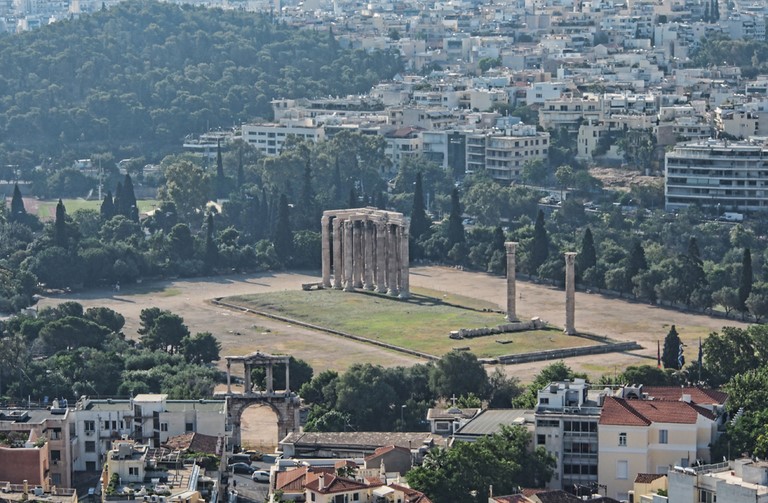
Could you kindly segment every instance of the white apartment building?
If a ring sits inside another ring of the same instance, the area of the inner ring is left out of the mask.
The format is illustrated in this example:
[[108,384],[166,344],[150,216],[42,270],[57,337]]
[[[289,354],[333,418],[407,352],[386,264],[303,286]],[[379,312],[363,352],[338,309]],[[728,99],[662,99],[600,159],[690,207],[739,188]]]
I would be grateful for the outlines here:
[[242,125],[242,139],[259,150],[263,154],[269,156],[276,156],[280,154],[287,138],[292,137],[318,142],[324,138],[324,129],[312,119],[304,119],[302,120],[292,121],[279,124],[272,123],[266,124],[246,124]]
[[157,447],[167,441],[169,437],[194,432],[223,438],[226,433],[226,402],[222,400],[168,400],[166,394],[139,394],[134,399],[124,400],[81,398],[71,416],[77,441],[74,445],[73,466],[75,471],[94,471],[100,469],[113,440],[123,438],[128,438]]
[[682,208],[695,204],[722,211],[765,211],[768,207],[768,146],[757,141],[731,142],[724,140],[705,140],[679,144],[665,156],[665,203],[667,211]]
[[485,169],[492,178],[499,181],[506,181],[519,180],[522,174],[522,170],[527,162],[539,160],[544,161],[548,160],[549,138],[549,133],[543,132],[537,132],[535,126],[529,125],[518,125],[499,135],[491,135],[487,137],[485,149]]
[[598,426],[603,396],[589,398],[589,386],[583,378],[572,381],[554,382],[538,392],[538,400],[535,410],[535,445],[543,447],[557,459],[554,475],[547,486],[552,489],[597,483],[598,479]]
[[678,466],[668,472],[668,497],[670,502],[679,503],[713,503],[717,501],[732,503],[768,503],[768,464],[764,461],[756,461],[749,458],[745,458],[722,463],[685,468]]

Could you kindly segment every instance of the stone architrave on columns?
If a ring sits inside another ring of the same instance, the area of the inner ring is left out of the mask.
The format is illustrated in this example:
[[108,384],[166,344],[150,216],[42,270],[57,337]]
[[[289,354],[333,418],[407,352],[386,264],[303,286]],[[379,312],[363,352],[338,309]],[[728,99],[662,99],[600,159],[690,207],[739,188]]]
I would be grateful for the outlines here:
[[330,278],[331,274],[331,244],[329,226],[330,217],[323,215],[321,219],[321,230],[322,240],[321,244],[322,248],[322,284],[324,288],[331,288],[331,282]]
[[566,271],[565,284],[566,296],[566,315],[565,328],[564,332],[569,335],[576,335],[575,322],[575,258],[577,254],[574,252],[565,252]]
[[343,289],[343,241],[342,232],[343,222],[340,217],[335,217],[332,222],[333,228],[333,250],[334,262],[333,266],[334,270],[334,282],[333,287],[336,289]]
[[516,310],[516,250],[517,242],[505,242],[506,258],[507,299],[507,313],[506,317],[508,321],[518,321]]
[[344,289],[346,291],[354,291],[353,264],[353,222],[347,219],[344,223],[344,238],[343,242],[344,256],[344,272],[345,276]]

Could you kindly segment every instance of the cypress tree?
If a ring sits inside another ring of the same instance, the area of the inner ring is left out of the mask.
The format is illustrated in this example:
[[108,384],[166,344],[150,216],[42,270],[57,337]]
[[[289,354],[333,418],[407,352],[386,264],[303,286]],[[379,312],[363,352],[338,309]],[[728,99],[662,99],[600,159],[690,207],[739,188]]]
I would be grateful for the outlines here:
[[209,212],[207,218],[206,227],[205,255],[204,260],[205,266],[207,271],[211,271],[216,267],[218,260],[218,249],[214,234],[215,231],[214,226],[214,217],[212,212]]
[[123,187],[122,182],[118,182],[116,188],[113,198],[113,203],[115,210],[115,215],[120,214],[120,209],[122,204],[123,195],[122,197],[123,191]]
[[216,195],[217,199],[222,199],[227,196],[226,191],[226,179],[223,168],[223,162],[221,148],[221,143],[220,138],[217,142],[217,160],[216,183]]
[[627,271],[630,280],[642,270],[647,270],[648,266],[643,246],[638,240],[634,245],[630,253]]
[[462,217],[462,210],[460,201],[458,188],[454,188],[451,195],[451,205],[448,222],[447,236],[448,242],[448,250],[450,250],[458,243],[465,243],[465,232]]
[[66,210],[64,205],[61,199],[59,199],[55,212],[54,233],[54,245],[64,248],[67,248]]
[[108,221],[116,215],[116,211],[113,200],[111,191],[108,191],[104,198],[100,207],[100,215],[103,221]]
[[319,219],[315,213],[315,197],[312,182],[312,174],[310,162],[309,161],[305,164],[301,197],[301,207],[304,219],[302,223],[301,227],[305,229],[316,229]]
[[341,205],[343,202],[342,180],[341,177],[339,161],[338,157],[336,157],[334,167],[333,176],[332,181],[333,179],[334,197],[335,203]]
[[535,275],[542,264],[547,260],[549,252],[549,240],[544,221],[544,214],[542,210],[539,210],[535,221],[531,252],[529,260],[530,262],[530,273]]
[[135,196],[134,187],[130,175],[126,173],[122,187],[122,193],[120,201],[120,206],[118,209],[119,214],[123,215],[127,218],[132,220],[138,223],[138,216],[137,201]]
[[410,236],[415,244],[428,232],[430,225],[424,205],[424,202],[421,171],[416,177],[411,215],[410,218]]
[[[677,333],[675,325],[672,325],[670,330],[665,338],[662,356],[662,363],[665,368],[680,369],[684,366],[680,364],[679,358],[681,343],[678,333]],[[682,363],[684,364],[684,358]]]
[[382,210],[386,209],[386,206],[384,198],[384,192],[380,191],[379,191],[375,194],[374,199],[374,206],[378,209]]
[[23,220],[26,215],[26,211],[21,193],[17,183],[15,184],[11,203],[11,211],[10,218],[12,222],[18,222]]
[[741,275],[738,291],[738,300],[739,304],[738,307],[739,311],[744,312],[748,311],[746,304],[748,298],[752,291],[753,283],[753,275],[751,253],[750,248],[745,248],[743,255]]
[[348,203],[348,208],[357,208],[359,204],[358,201],[357,195],[355,190],[354,187],[350,189]]
[[288,264],[293,253],[293,239],[290,222],[288,201],[285,194],[281,194],[278,205],[277,214],[277,218],[273,240],[276,254],[282,260],[284,264]]
[[580,252],[577,257],[578,274],[581,275],[588,269],[597,265],[597,259],[593,235],[590,228],[588,226],[585,231],[582,239]]

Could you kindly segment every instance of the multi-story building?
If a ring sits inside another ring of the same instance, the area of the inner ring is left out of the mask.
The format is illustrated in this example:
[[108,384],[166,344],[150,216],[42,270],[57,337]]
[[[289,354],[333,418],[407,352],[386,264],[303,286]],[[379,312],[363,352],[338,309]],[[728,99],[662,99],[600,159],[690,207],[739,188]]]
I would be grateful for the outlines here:
[[615,397],[606,397],[600,415],[597,438],[599,445],[598,475],[600,483],[607,487],[607,495],[622,500],[627,500],[637,473],[667,473],[670,466],[687,467],[699,461],[708,462],[710,457],[709,446],[717,437],[717,417],[712,412],[689,401],[638,399],[631,400]]
[[554,382],[538,392],[538,400],[535,411],[535,445],[543,447],[556,458],[555,472],[547,487],[554,489],[571,488],[575,486],[592,486],[598,482],[598,423],[600,419],[602,395],[590,397],[588,384],[582,378],[572,381]]
[[667,210],[682,208],[695,204],[721,212],[726,210],[743,211],[765,211],[768,205],[768,147],[763,143],[754,141],[738,142],[711,139],[702,141],[679,144],[670,152],[666,153],[665,166],[665,201]]
[[312,119],[304,119],[295,121],[288,121],[278,124],[273,123],[267,124],[244,124],[242,127],[242,139],[259,150],[263,154],[269,156],[276,156],[280,154],[286,140],[291,137],[317,142],[324,138],[324,129]]
[[523,168],[527,162],[536,161],[544,161],[548,160],[549,140],[549,133],[537,132],[535,126],[520,125],[513,128],[500,135],[491,135],[487,137],[485,153],[485,169],[492,178],[499,181],[508,181],[517,180],[521,178]]
[[687,467],[677,466],[668,473],[669,482],[668,495],[670,502],[679,503],[713,503],[717,501],[732,503],[768,503],[768,463],[747,458],[710,465]]
[[40,486],[47,490],[54,486],[61,488],[72,488],[72,443],[76,439],[72,428],[71,413],[65,405],[55,400],[51,409],[0,409],[0,436],[6,440],[0,442],[0,480],[9,481],[14,484],[20,484],[26,481],[30,484]]
[[111,449],[113,440],[123,438],[130,439],[157,447],[166,442],[169,437],[194,432],[221,438],[225,436],[226,402],[222,400],[168,400],[165,394],[141,394],[130,400],[92,399],[87,397],[81,398],[72,414],[74,430],[78,440],[74,445],[74,471],[94,471],[100,469],[106,454]]

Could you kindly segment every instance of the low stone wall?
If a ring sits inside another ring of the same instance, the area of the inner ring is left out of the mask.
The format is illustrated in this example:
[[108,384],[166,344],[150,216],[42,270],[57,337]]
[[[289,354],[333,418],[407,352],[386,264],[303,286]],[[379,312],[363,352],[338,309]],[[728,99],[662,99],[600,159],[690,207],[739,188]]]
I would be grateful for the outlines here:
[[449,335],[450,339],[460,339],[471,338],[508,333],[540,329],[545,327],[546,324],[539,318],[534,318],[527,322],[512,322],[492,327],[468,328],[451,331]]
[[597,345],[569,348],[532,352],[520,354],[501,356],[490,361],[484,359],[484,363],[514,364],[557,359],[588,355],[637,350],[643,348],[636,341]]

